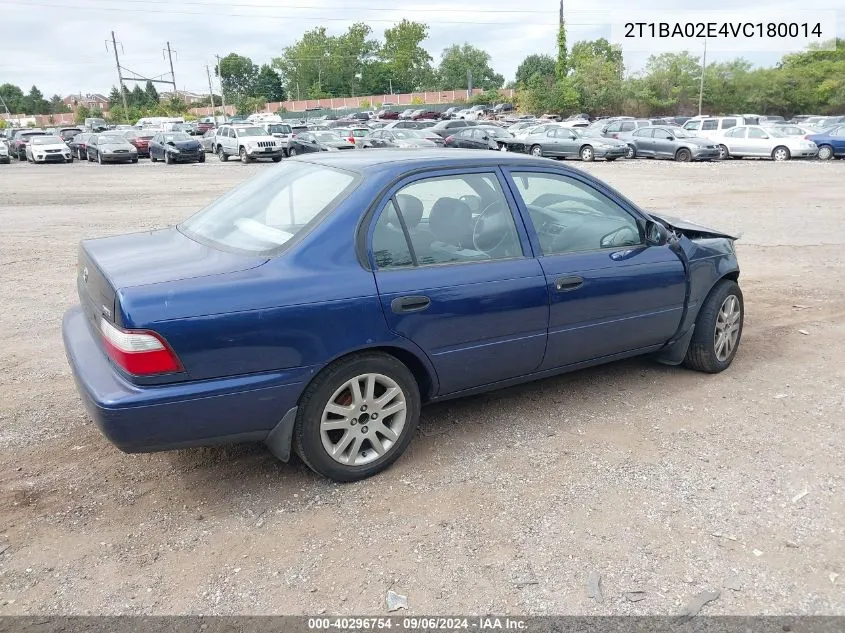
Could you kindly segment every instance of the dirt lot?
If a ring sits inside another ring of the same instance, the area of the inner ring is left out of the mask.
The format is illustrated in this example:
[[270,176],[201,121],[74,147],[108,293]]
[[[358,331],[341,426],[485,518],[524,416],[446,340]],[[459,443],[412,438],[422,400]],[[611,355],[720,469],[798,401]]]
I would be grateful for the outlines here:
[[[711,377],[638,359],[425,409],[419,435],[397,465],[372,480],[340,486],[316,477],[299,462],[284,465],[256,445],[129,456],[116,450],[87,422],[65,360],[60,335],[61,315],[75,299],[75,250],[78,239],[169,225],[269,165],[221,164],[213,160],[203,165],[0,165],[0,614],[159,614],[384,613],[387,589],[409,596],[409,613],[673,614],[702,590],[721,592],[703,614],[845,614],[845,473],[845,163],[728,162],[710,165],[620,161],[585,166],[642,205],[743,235],[738,245],[747,310],[746,330],[734,365],[725,373]],[[603,602],[586,597],[589,573],[601,574]]]

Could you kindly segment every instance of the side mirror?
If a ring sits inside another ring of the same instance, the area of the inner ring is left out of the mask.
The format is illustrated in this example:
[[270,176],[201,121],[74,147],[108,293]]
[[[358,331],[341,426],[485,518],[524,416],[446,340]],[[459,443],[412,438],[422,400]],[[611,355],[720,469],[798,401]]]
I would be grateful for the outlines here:
[[670,136],[666,138],[668,139],[666,140],[672,141],[676,140],[674,136]]
[[650,246],[662,246],[668,243],[670,235],[668,229],[661,224],[651,221],[649,221],[646,226],[646,243]]

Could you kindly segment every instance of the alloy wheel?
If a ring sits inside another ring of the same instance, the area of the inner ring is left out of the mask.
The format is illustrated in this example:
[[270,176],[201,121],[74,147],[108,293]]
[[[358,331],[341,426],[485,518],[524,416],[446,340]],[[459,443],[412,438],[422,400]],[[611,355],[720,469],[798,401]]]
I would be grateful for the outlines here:
[[737,343],[739,335],[741,310],[736,296],[732,294],[726,297],[721,306],[717,316],[714,335],[714,348],[716,359],[723,363],[729,358]]
[[358,466],[370,463],[385,455],[398,441],[405,426],[407,415],[407,405],[405,395],[397,382],[385,375],[376,373],[366,373],[348,380],[333,393],[323,411],[320,426],[320,435],[323,448],[334,461],[349,466]]

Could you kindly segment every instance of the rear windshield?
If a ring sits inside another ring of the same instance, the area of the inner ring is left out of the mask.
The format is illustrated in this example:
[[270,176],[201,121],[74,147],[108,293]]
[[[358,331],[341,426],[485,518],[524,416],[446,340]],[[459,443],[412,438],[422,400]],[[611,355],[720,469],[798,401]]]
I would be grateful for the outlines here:
[[268,132],[272,134],[287,134],[291,133],[291,127],[285,124],[269,124],[267,127]]
[[239,186],[181,224],[178,228],[190,237],[223,248],[263,256],[275,255],[298,233],[311,227],[353,188],[356,182],[356,175],[346,171],[305,162],[291,161],[286,162]]

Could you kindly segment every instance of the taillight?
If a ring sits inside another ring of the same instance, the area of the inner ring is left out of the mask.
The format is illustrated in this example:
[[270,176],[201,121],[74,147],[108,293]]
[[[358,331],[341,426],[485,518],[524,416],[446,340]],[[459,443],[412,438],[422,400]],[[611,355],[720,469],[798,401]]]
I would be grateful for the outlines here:
[[123,330],[116,327],[104,319],[101,319],[100,326],[106,351],[110,358],[118,365],[130,374],[137,375],[149,375],[170,373],[182,370],[181,363],[162,337],[153,332],[144,330]]
[[355,143],[355,140],[353,136],[349,136],[351,137],[348,137],[348,141],[353,144]]
[[805,135],[804,138],[806,140],[810,140],[810,135]]
[[451,135],[446,137],[444,142],[451,142],[449,141],[453,140],[453,135],[452,137]]

